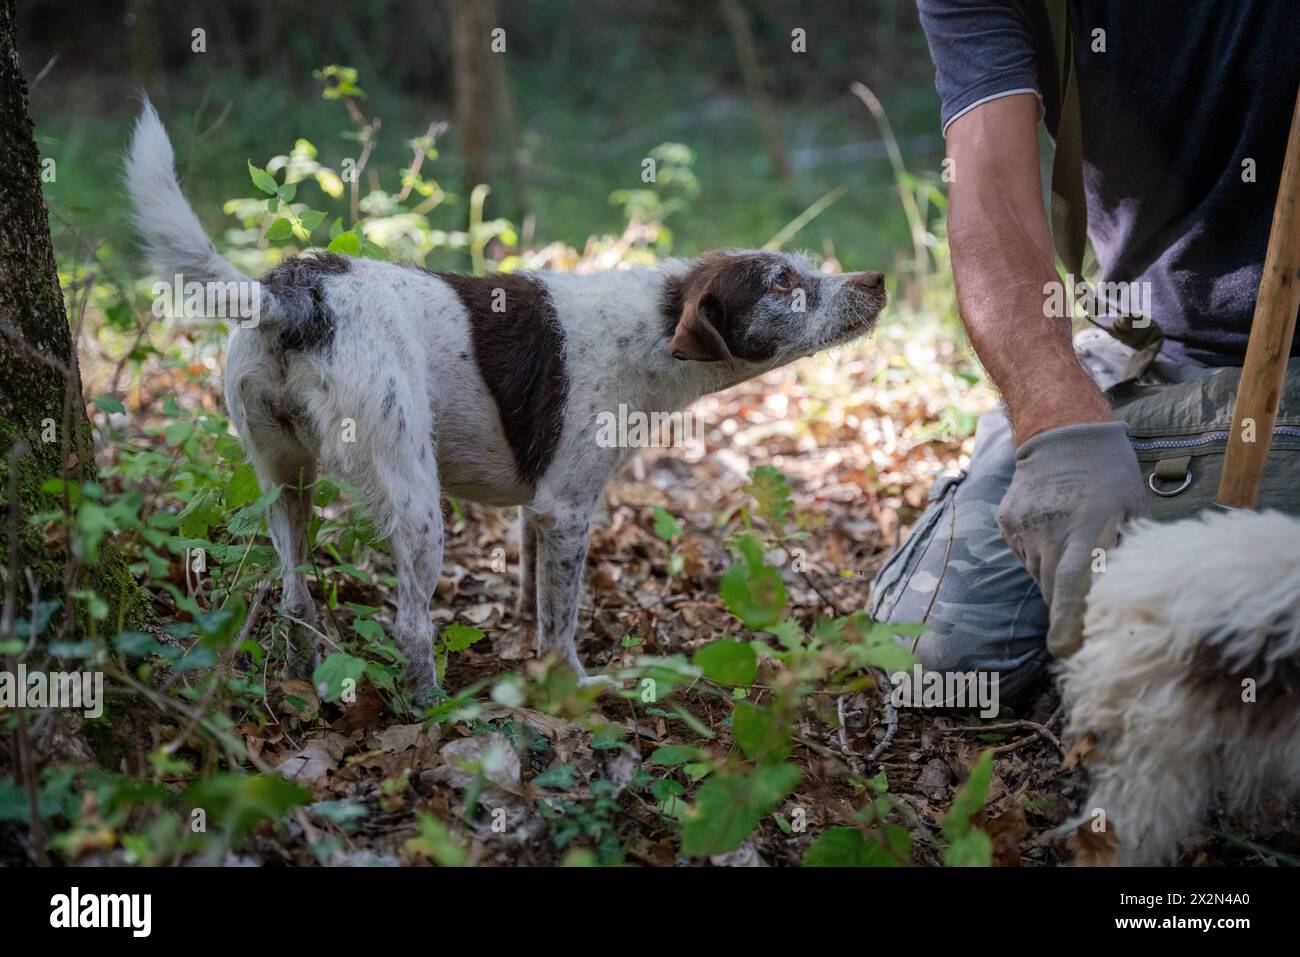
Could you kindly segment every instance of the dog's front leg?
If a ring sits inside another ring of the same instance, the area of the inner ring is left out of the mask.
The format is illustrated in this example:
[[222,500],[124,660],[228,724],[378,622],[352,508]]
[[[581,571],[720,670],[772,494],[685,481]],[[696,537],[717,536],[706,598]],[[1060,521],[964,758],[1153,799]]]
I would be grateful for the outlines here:
[[538,620],[538,643],[541,650],[559,649],[584,684],[590,682],[576,652],[574,634],[576,629],[580,591],[588,546],[591,513],[589,509],[576,507],[558,509],[536,519],[536,580]]
[[517,615],[525,640],[533,642],[535,655],[544,653],[537,625],[537,595],[536,578],[537,546],[537,517],[526,508],[520,507],[518,520],[520,541],[519,552],[519,597],[517,607]]

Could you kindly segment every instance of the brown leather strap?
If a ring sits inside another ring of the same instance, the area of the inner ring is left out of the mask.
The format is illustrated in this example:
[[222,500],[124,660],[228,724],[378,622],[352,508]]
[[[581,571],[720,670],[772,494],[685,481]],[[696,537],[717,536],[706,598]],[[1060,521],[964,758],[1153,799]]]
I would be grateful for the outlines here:
[[[1078,279],[1084,279],[1083,265],[1087,239],[1087,208],[1083,177],[1081,112],[1073,36],[1067,0],[1043,0],[1055,50],[1057,73],[1057,89],[1061,91],[1051,179],[1051,224],[1055,251],[1067,269]],[[1089,320],[1135,351],[1125,372],[1125,379],[1137,379],[1148,369],[1160,351],[1164,334],[1152,318],[1144,317],[1138,325],[1131,316],[1118,318],[1109,325],[1102,325],[1089,315]]]
[[1082,168],[1081,112],[1074,58],[1073,36],[1070,24],[1067,0],[1044,0],[1054,42],[1061,94],[1060,114],[1055,137],[1055,149],[1051,179],[1051,220],[1055,249],[1067,269],[1079,278],[1083,278],[1083,261],[1087,238],[1087,211]]

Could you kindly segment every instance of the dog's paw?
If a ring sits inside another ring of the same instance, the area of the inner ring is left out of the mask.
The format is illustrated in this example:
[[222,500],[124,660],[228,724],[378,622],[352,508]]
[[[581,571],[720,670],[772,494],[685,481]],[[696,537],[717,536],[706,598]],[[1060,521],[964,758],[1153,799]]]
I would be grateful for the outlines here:
[[446,700],[449,695],[439,686],[436,684],[412,690],[411,698],[413,710],[418,713],[426,710]]
[[297,678],[311,682],[316,669],[322,661],[320,640],[311,623],[315,621],[314,611],[311,606],[288,611],[288,648],[284,671],[286,677]]
[[286,677],[301,679],[310,683],[321,660],[318,649],[314,647],[308,648],[292,648],[290,656],[285,665],[284,672]]
[[542,657],[541,634],[535,614],[531,612],[525,612],[522,607],[517,610],[516,619],[516,625],[519,637],[519,647],[528,651],[537,657]]
[[446,695],[440,687],[439,678],[430,640],[425,638],[420,641],[403,641],[399,639],[399,643],[408,656],[403,683],[412,710],[417,713],[445,699]]
[[579,675],[578,682],[579,687],[584,688],[597,687],[602,689],[616,689],[620,687],[619,683],[613,678],[607,675],[600,674],[596,675]]

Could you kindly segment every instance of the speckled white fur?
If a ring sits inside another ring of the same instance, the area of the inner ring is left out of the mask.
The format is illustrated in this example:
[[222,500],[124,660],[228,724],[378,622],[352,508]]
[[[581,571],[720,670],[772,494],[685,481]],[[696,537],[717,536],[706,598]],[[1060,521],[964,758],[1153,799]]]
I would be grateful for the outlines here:
[[[473,356],[469,316],[455,290],[436,275],[396,264],[354,258],[346,271],[320,277],[320,292],[336,320],[330,352],[280,349],[274,332],[291,307],[262,285],[260,325],[235,329],[228,346],[225,394],[233,423],[264,487],[286,486],[270,515],[271,534],[285,570],[285,611],[309,630],[316,622],[302,567],[306,561],[311,489],[318,464],[360,489],[374,524],[391,543],[399,580],[397,638],[410,660],[407,674],[421,701],[435,690],[429,605],[440,571],[443,542],[441,494],[521,509],[521,604],[535,616],[539,649],[557,648],[584,681],[588,681],[573,643],[592,512],[606,483],[630,450],[601,447],[596,440],[598,414],[624,405],[643,412],[676,411],[705,394],[865,332],[884,299],[882,290],[867,309],[861,292],[845,293],[864,274],[823,275],[801,256],[781,255],[772,264],[817,284],[821,294],[805,313],[790,317],[768,303],[761,319],[780,328],[780,353],[765,362],[687,362],[672,356],[660,304],[666,282],[689,272],[691,261],[667,260],[657,268],[589,274],[534,274],[547,290],[563,332],[567,391],[558,445],[535,487],[521,480],[495,404]],[[146,104],[127,156],[127,183],[147,248],[163,275],[183,275],[187,280],[251,282],[216,254],[175,182],[170,144],[155,112]]]

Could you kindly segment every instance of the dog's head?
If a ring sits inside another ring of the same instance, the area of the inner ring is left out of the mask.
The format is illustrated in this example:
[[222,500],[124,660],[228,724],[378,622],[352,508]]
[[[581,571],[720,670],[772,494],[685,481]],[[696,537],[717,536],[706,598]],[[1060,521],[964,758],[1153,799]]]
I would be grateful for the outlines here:
[[681,360],[725,363],[732,369],[770,368],[850,340],[869,332],[887,299],[882,274],[873,272],[830,274],[818,272],[805,256],[776,252],[747,250],[707,254],[694,262],[688,271],[668,283],[663,308],[672,326],[670,344],[673,357]]

